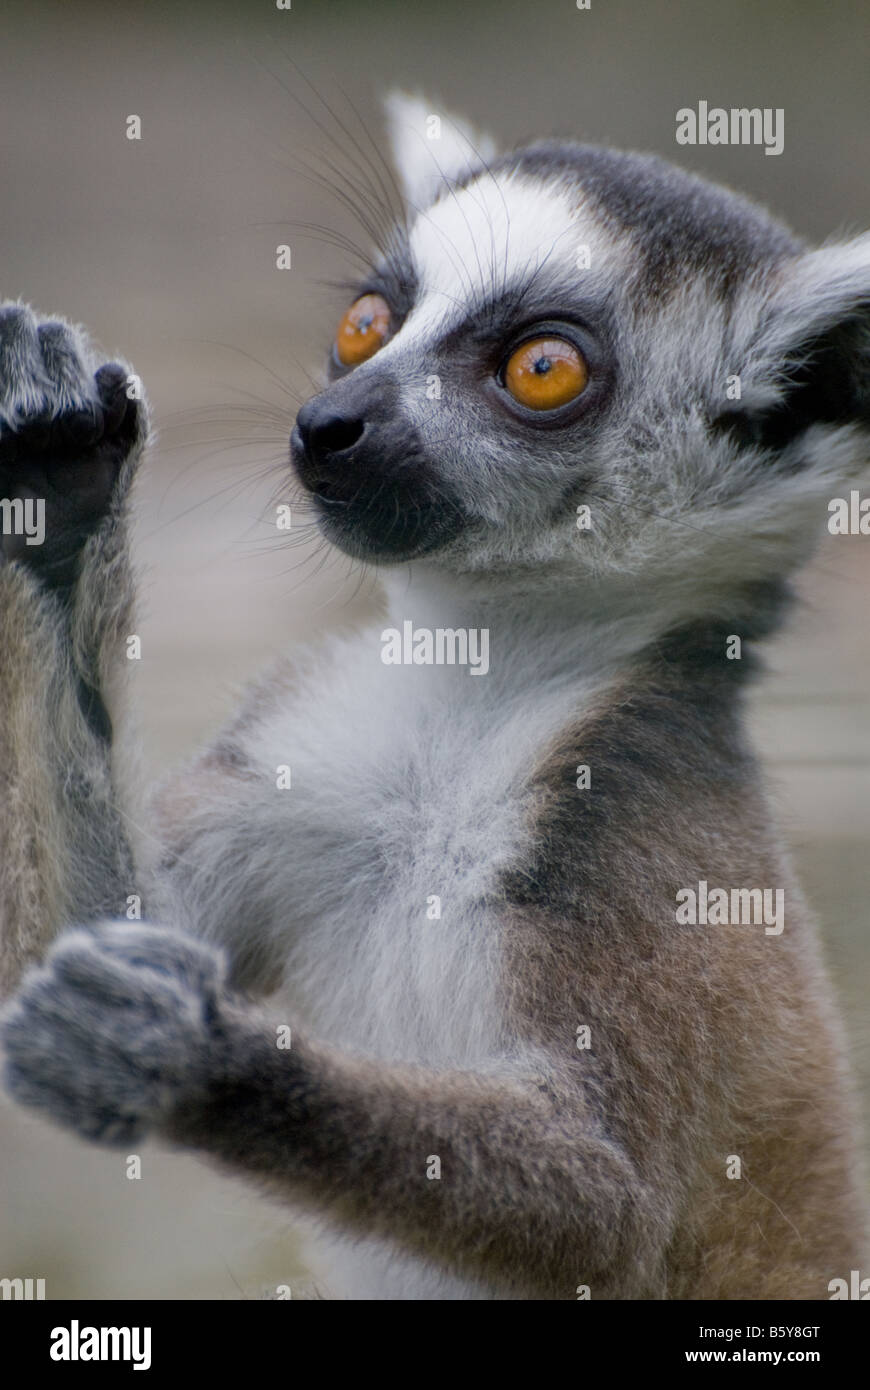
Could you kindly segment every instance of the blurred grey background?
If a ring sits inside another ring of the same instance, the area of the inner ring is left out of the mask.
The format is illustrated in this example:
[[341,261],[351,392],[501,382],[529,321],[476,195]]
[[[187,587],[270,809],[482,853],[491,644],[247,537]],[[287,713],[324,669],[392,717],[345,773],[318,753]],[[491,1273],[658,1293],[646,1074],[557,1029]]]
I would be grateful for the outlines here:
[[[4,0],[0,21],[0,294],[85,323],[106,351],[128,357],[145,381],[160,438],[141,485],[135,549],[143,572],[142,659],[135,673],[152,769],[160,771],[217,727],[240,685],[275,653],[328,626],[353,622],[378,601],[376,581],[340,558],[280,542],[263,514],[280,491],[295,401],[309,393],[345,298],[324,283],[353,275],[353,261],[327,235],[303,234],[302,221],[366,242],[358,224],[301,166],[325,173],[327,158],[355,170],[354,141],[382,143],[379,94],[394,86],[426,92],[434,108],[454,108],[507,144],[550,133],[656,152],[754,195],[812,239],[870,227],[867,5],[853,0],[597,0],[584,12],[571,0],[394,3],[294,0],[288,12],[271,3],[27,4]],[[0,1105],[0,1276],[46,1277],[49,1297],[249,1298],[304,1276],[306,1252],[290,1215],[194,1160],[146,1147],[141,1181],[128,1181],[122,1156],[84,1147],[2,1101]],[[823,927],[826,950],[844,1009],[865,1110],[870,1110],[870,929],[870,643],[867,620],[870,538],[829,538],[803,583],[806,605],[771,653],[771,675],[755,697],[753,719],[784,825]],[[676,147],[675,112],[702,99],[711,105],[785,108],[785,152],[768,158],[760,147]],[[293,270],[275,269],[275,246],[291,244]],[[142,117],[142,140],[125,138],[130,114]]]

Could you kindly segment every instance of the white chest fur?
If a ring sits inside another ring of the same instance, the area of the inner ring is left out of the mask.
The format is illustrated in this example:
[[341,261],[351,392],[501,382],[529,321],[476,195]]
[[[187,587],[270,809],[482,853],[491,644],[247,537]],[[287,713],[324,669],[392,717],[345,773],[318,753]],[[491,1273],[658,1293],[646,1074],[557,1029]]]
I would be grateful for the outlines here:
[[498,999],[500,960],[498,922],[491,901],[501,871],[514,862],[528,835],[522,786],[543,750],[583,701],[583,684],[575,679],[518,692],[508,670],[474,678],[468,669],[383,665],[380,627],[337,642],[302,678],[291,705],[266,720],[247,743],[247,753],[271,780],[278,762],[291,767],[291,788],[274,791],[269,814],[283,913],[276,913],[276,930],[286,931],[287,1000],[320,1036],[371,1055],[441,1065],[479,1064],[498,1055],[501,1039]]

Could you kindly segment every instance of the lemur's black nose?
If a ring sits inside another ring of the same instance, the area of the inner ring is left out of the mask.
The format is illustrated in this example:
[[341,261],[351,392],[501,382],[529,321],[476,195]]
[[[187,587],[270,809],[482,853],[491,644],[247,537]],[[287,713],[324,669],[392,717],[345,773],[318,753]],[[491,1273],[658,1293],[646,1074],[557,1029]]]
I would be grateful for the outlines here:
[[316,397],[312,400],[308,400],[296,416],[296,423],[302,438],[303,445],[314,459],[351,448],[363,434],[366,423],[355,414],[346,414]]
[[331,403],[315,397],[304,405],[297,415],[296,426],[304,455],[300,462],[305,481],[313,486],[322,474],[323,467],[331,462],[336,456],[348,451],[361,439],[367,423],[355,413],[344,413],[336,410]]

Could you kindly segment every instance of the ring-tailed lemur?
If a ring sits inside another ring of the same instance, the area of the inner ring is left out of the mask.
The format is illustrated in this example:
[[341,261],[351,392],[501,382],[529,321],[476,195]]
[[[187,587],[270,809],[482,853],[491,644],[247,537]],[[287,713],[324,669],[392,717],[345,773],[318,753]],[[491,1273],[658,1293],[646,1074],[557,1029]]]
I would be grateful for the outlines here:
[[[292,463],[329,539],[352,556],[384,565],[389,623],[333,640],[259,684],[218,740],[158,793],[152,826],[162,850],[130,845],[117,738],[132,600],[124,533],[130,481],[146,435],[144,407],[127,399],[125,368],[98,365],[78,331],[12,303],[0,310],[1,484],[11,500],[44,497],[48,531],[42,547],[8,536],[0,580],[0,697],[3,974],[8,991],[66,924],[76,924],[25,977],[5,1019],[9,1089],[90,1139],[128,1146],[150,1133],[213,1157],[314,1213],[333,1233],[329,1293],[360,1297],[827,1298],[829,1281],[860,1263],[862,1204],[843,1046],[809,918],[770,822],[757,767],[743,737],[741,705],[754,645],[778,625],[791,572],[808,556],[831,494],[860,477],[868,459],[870,238],[810,250],[756,206],[658,160],[567,143],[540,143],[486,160],[446,117],[437,143],[422,138],[426,108],[397,102],[392,113],[408,212],[339,326],[325,388],[301,409],[291,437]],[[122,920],[129,895],[143,894],[149,926]]]

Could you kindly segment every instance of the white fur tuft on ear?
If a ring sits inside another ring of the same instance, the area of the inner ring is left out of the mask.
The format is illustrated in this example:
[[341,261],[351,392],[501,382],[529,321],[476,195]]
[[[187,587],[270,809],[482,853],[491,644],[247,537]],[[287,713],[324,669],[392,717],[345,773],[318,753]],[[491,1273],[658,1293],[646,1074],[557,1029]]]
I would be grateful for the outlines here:
[[422,97],[393,92],[384,101],[394,161],[406,201],[412,208],[421,210],[427,207],[452,183],[489,162],[498,150],[490,136],[477,133],[464,121],[448,114],[444,109]]
[[864,318],[870,333],[870,232],[845,242],[827,244],[806,252],[788,264],[773,292],[771,321],[768,332],[768,347],[782,354],[805,338],[860,315]]

